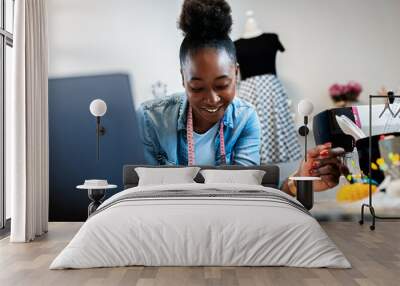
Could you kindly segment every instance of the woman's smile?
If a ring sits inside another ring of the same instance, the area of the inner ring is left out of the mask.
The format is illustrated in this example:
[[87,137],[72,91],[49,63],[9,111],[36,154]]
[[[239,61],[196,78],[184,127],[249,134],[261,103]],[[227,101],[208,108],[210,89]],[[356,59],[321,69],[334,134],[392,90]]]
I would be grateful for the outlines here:
[[213,107],[203,107],[202,109],[210,113],[215,113],[223,107],[223,105],[219,105],[221,106]]

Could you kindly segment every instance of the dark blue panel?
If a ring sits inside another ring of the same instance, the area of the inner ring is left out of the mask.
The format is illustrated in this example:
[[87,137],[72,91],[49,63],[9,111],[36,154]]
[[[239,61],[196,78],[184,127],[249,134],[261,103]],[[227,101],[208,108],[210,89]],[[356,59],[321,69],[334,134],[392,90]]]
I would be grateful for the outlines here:
[[[74,189],[78,185],[83,183],[85,179],[107,179],[110,183],[118,185],[118,189],[107,193],[107,197],[122,189],[122,170],[124,164],[141,164],[145,162],[143,156],[143,147],[138,135],[138,128],[128,74],[114,74],[106,75],[49,79],[49,133],[50,155],[50,202],[49,217],[51,221],[84,221],[87,216],[87,208],[89,201],[86,191]],[[96,157],[96,120],[89,110],[90,102],[97,98],[104,100],[107,104],[107,113],[101,118],[101,123],[106,129],[106,134],[100,138],[100,161]]]

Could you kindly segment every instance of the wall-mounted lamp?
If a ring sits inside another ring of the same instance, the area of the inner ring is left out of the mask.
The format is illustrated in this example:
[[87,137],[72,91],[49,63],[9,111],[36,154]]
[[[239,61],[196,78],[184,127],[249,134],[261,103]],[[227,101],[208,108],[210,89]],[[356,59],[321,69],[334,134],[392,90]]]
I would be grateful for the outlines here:
[[[304,206],[306,208],[309,210],[313,207],[314,200],[313,191],[313,181],[320,180],[322,179],[319,177],[306,176],[304,177],[289,177],[290,180],[296,181],[297,189],[296,196],[297,200],[301,202]],[[314,106],[310,101],[306,100],[301,100],[298,105],[298,112],[304,119],[304,125],[299,128],[299,134],[305,138],[304,160],[307,161],[307,136],[309,132],[308,123],[308,117],[313,111]]]
[[99,156],[100,142],[99,143],[100,136],[104,135],[106,131],[104,127],[100,125],[100,118],[105,114],[107,110],[107,106],[105,102],[103,100],[99,99],[94,99],[90,104],[90,111],[92,115],[96,117],[96,134],[97,142],[96,146],[97,152],[97,160],[99,160]]
[[307,160],[307,136],[309,132],[309,128],[307,127],[308,123],[308,117],[313,111],[314,106],[313,106],[312,102],[311,102],[307,100],[301,100],[298,105],[298,113],[304,117],[304,125],[299,128],[299,133],[300,135],[305,137],[305,141],[304,158],[306,162]]

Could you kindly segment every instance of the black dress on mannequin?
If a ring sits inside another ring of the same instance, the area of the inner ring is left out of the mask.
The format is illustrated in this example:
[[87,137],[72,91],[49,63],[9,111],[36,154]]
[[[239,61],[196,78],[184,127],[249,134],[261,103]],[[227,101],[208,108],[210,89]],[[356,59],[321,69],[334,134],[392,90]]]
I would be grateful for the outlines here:
[[239,97],[253,104],[257,111],[260,121],[262,133],[260,151],[261,159],[261,163],[275,163],[293,161],[297,160],[301,158],[301,152],[298,138],[293,119],[288,106],[288,99],[285,91],[280,81],[276,75],[276,56],[278,51],[286,51],[279,39],[277,34],[269,33],[265,33],[256,37],[236,40],[235,44],[238,62],[240,67],[241,80],[239,84]]
[[285,49],[279,40],[278,35],[270,33],[268,34],[265,33],[253,38],[245,39],[242,38],[234,42],[237,52],[238,61],[241,68],[241,79],[244,80],[252,76],[267,74],[276,74],[276,57],[277,51],[284,52]]

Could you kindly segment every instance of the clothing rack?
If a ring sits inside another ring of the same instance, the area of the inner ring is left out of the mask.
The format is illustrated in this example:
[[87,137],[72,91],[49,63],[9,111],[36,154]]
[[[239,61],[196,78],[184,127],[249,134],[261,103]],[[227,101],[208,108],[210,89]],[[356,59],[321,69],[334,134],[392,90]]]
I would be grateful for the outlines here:
[[[361,226],[364,222],[364,208],[367,207],[369,208],[372,219],[372,225],[370,225],[370,230],[375,230],[375,223],[376,219],[380,219],[384,220],[388,219],[393,220],[400,219],[400,216],[380,216],[376,215],[375,210],[373,206],[372,199],[372,178],[371,176],[372,172],[371,168],[372,160],[372,107],[372,100],[375,98],[379,98],[381,99],[385,97],[381,95],[369,95],[369,175],[368,173],[369,181],[369,204],[362,204],[361,209],[361,218],[359,222]],[[393,104],[396,98],[400,98],[400,95],[396,95],[392,92],[387,92],[388,105]],[[380,116],[381,116],[387,107],[386,105],[384,110]],[[392,116],[394,117],[398,114],[397,112],[395,116],[392,112]],[[389,108],[390,111],[390,105]]]

